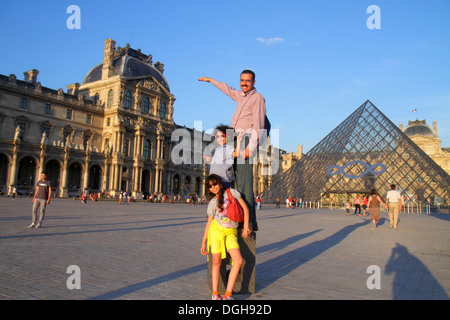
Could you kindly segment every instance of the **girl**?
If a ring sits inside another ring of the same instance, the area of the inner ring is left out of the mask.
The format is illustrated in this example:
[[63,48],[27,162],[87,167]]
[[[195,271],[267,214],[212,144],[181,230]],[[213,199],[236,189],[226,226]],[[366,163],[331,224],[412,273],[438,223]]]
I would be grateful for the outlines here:
[[[201,247],[201,255],[207,255],[211,250],[212,258],[212,300],[232,300],[232,292],[242,264],[242,258],[238,244],[237,231],[238,223],[228,219],[226,210],[228,201],[222,179],[217,175],[213,174],[208,176],[205,183],[209,191],[210,200],[207,210],[208,218],[205,229]],[[219,279],[220,275],[220,267],[222,259],[226,257],[226,251],[230,254],[233,264],[229,273],[227,286],[225,295],[220,296],[218,292]],[[239,192],[233,189],[229,189],[232,195],[240,204],[244,211],[244,223],[242,232],[242,236],[245,240],[250,235],[249,222],[249,211],[247,206],[241,197]],[[208,241],[208,249],[206,244]]]
[[208,155],[202,156],[210,165],[210,170],[209,174],[215,174],[221,177],[224,183],[225,189],[229,188],[234,178],[233,167],[234,162],[234,158],[238,157],[240,153],[240,147],[243,136],[243,132],[240,132],[237,136],[237,143],[236,150],[233,148],[232,143],[227,143],[227,132],[231,133],[233,129],[225,125],[218,125],[215,130],[215,138],[218,144],[214,151],[214,155],[212,158]]
[[366,214],[367,204],[368,202],[367,195],[364,195],[363,200],[362,198],[362,203],[363,215],[365,218]]

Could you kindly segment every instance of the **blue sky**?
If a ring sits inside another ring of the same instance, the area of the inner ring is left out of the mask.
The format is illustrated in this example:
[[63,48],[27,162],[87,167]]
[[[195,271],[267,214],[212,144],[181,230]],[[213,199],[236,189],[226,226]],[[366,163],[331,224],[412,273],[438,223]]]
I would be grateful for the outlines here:
[[[176,99],[174,116],[176,123],[192,128],[195,121],[202,121],[204,130],[212,128],[221,123],[229,123],[236,104],[210,84],[197,81],[200,76],[209,76],[239,89],[239,73],[246,68],[256,71],[256,88],[266,98],[267,112],[274,129],[279,129],[280,147],[287,151],[296,151],[297,145],[303,145],[303,152],[308,151],[368,99],[396,124],[403,123],[405,127],[409,120],[425,119],[430,126],[435,119],[443,147],[450,147],[450,0],[341,0],[313,1],[291,0],[270,1],[260,0],[238,1],[197,0],[135,1],[38,1],[26,0],[2,2],[0,15],[1,45],[0,74],[14,74],[23,80],[23,72],[34,68],[40,71],[38,79],[44,86],[57,89],[76,82],[81,83],[88,71],[103,60],[104,39],[111,38],[122,48],[127,43],[165,64],[165,76]],[[65,13],[70,5],[77,5],[81,11],[81,29],[68,29],[66,23],[71,14]],[[371,4],[380,8],[380,29],[369,29],[365,23],[373,14],[366,12]]]

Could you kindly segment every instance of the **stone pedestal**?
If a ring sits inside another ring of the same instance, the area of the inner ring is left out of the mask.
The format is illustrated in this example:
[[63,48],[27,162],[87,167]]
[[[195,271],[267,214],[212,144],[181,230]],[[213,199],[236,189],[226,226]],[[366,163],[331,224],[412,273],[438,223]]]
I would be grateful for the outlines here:
[[[255,276],[256,254],[256,233],[253,231],[247,239],[243,239],[241,235],[243,230],[239,227],[238,232],[238,241],[243,261],[240,272],[236,280],[233,293],[242,294],[255,294]],[[226,290],[226,286],[229,272],[231,268],[231,259],[228,253],[227,258],[223,260],[220,268],[219,289],[219,294],[224,294]],[[212,256],[209,252],[207,279],[208,286],[212,293],[212,281],[211,277],[212,267]]]

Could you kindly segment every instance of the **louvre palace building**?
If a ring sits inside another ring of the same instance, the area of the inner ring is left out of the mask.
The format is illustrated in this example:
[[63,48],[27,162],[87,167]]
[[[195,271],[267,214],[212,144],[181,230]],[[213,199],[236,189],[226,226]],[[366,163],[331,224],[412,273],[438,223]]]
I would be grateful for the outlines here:
[[[103,61],[88,72],[82,83],[75,83],[67,86],[66,92],[62,89],[53,89],[42,86],[38,79],[39,70],[34,69],[24,73],[24,80],[20,80],[13,74],[8,76],[0,74],[0,189],[3,194],[10,194],[14,186],[21,194],[34,193],[34,186],[40,178],[40,173],[45,170],[52,185],[53,195],[60,197],[78,197],[84,189],[88,188],[90,192],[113,196],[125,191],[137,197],[149,194],[185,195],[191,193],[201,196],[205,194],[204,181],[210,168],[203,163],[187,163],[175,164],[171,158],[171,153],[179,141],[172,141],[172,133],[178,129],[187,130],[193,146],[196,130],[175,124],[173,119],[175,98],[164,76],[164,65],[160,62],[153,63],[152,57],[132,48],[127,44],[124,48],[116,47],[115,41],[106,38]],[[258,175],[261,165],[254,164],[255,175],[254,188],[257,194],[269,184],[272,177]],[[202,141],[200,152],[212,141]]]

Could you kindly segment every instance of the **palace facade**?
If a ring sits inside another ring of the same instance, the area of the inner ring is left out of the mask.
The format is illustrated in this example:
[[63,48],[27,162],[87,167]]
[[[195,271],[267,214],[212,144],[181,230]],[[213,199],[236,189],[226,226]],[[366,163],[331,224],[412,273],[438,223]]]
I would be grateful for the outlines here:
[[432,159],[450,175],[450,153],[448,148],[441,148],[441,140],[438,136],[437,127],[437,121],[433,121],[433,128],[426,124],[426,120],[417,120],[413,121],[409,121],[407,127],[403,129],[403,124],[399,124],[399,128],[413,141]]
[[[201,196],[205,193],[204,182],[209,170],[205,163],[193,164],[175,164],[171,159],[172,150],[179,141],[172,141],[172,134],[176,129],[188,130],[192,147],[197,130],[176,125],[173,118],[175,98],[164,75],[164,65],[160,62],[153,63],[152,56],[133,49],[128,44],[123,48],[115,46],[115,41],[106,38],[103,61],[88,72],[82,84],[76,83],[66,86],[66,92],[61,88],[57,90],[45,87],[37,80],[39,71],[34,69],[24,73],[24,80],[20,80],[13,74],[8,76],[0,75],[0,191],[10,194],[14,185],[20,193],[32,193],[42,171],[46,170],[52,183],[53,193],[60,197],[79,196],[84,188],[113,196],[124,190],[137,197],[151,193],[172,195],[194,193]],[[259,174],[262,164],[255,164],[254,188],[256,195],[271,182],[272,177]],[[210,143],[202,140],[201,151]]]

